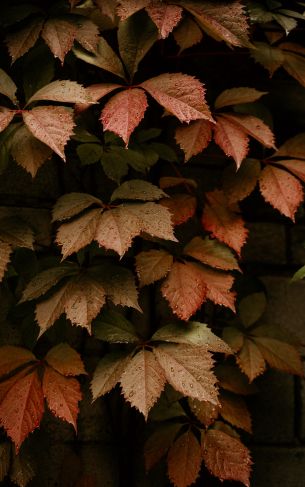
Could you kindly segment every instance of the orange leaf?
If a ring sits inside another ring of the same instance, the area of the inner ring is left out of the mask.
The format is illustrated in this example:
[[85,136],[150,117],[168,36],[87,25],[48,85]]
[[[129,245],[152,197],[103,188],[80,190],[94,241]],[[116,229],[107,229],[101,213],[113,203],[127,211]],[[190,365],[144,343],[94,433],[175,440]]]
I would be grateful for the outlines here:
[[77,429],[77,425],[76,423],[79,410],[78,405],[79,402],[82,398],[79,382],[73,378],[68,378],[63,376],[50,367],[46,367],[44,372],[42,388],[43,388],[43,393],[46,399],[49,408],[54,415],[64,420],[73,425],[74,428]]
[[266,367],[264,358],[260,350],[256,344],[250,339],[245,339],[243,346],[241,350],[236,358],[237,363],[239,366],[242,372],[248,376],[250,382],[251,382],[265,371]]
[[173,264],[173,259],[172,255],[167,252],[163,250],[151,250],[146,252],[140,252],[136,257],[136,269],[138,277],[140,282],[140,286],[143,286],[151,284],[160,279],[166,276],[170,270]]
[[61,343],[50,349],[45,357],[45,361],[57,371],[61,374],[66,376],[75,375],[86,374],[83,363],[79,354],[71,347],[66,343]]
[[161,199],[160,204],[168,209],[172,216],[172,222],[174,226],[184,223],[194,216],[196,210],[197,204],[197,198],[188,194],[175,194],[170,197],[171,198]]
[[180,21],[182,17],[182,8],[176,5],[168,5],[160,2],[158,3],[154,3],[146,7],[146,10],[153,21],[157,27],[159,31],[160,37],[164,39],[171,33],[174,28]]
[[248,150],[248,145],[249,139],[246,133],[230,121],[222,116],[216,116],[216,124],[214,127],[214,137],[215,141],[219,146],[223,150],[227,156],[233,157],[236,163],[237,168],[239,168],[243,160],[247,156]]
[[8,49],[10,55],[13,63],[20,57],[24,55],[30,48],[32,48],[38,39],[43,26],[43,21],[37,20],[36,19],[25,27],[17,31],[12,34],[8,34],[5,39]]
[[233,311],[235,311],[235,292],[230,291],[234,282],[234,278],[229,274],[217,271],[200,265],[194,264],[200,272],[201,280],[205,283],[206,287],[206,298],[219,305],[229,307]]
[[35,370],[16,381],[7,392],[0,404],[0,423],[4,428],[9,436],[15,444],[16,450],[18,452],[22,443],[29,434],[40,425],[44,409],[44,401],[39,378]]
[[236,212],[231,209],[223,192],[219,190],[215,190],[205,194],[207,200],[202,217],[202,224],[204,228],[212,233],[212,235],[232,248],[239,254],[247,238],[248,233],[243,220]]
[[251,115],[238,114],[228,113],[223,113],[222,116],[225,120],[229,120],[233,124],[247,134],[255,139],[263,145],[268,148],[275,148],[275,142],[274,135],[270,128],[260,119]]
[[104,131],[109,130],[119,135],[124,141],[127,147],[130,136],[135,129],[139,124],[143,117],[147,107],[147,101],[146,94],[141,90],[137,88],[131,88],[123,91],[113,96],[106,104],[101,114],[101,119]]
[[188,401],[190,408],[192,412],[201,423],[207,428],[216,421],[219,415],[219,407],[216,406],[206,401],[198,401],[197,399],[189,398]]
[[305,182],[305,161],[303,160],[293,159],[290,159],[286,160],[282,160],[274,162],[272,161],[275,164],[281,168],[282,168],[286,169],[292,173],[304,182]]
[[198,441],[190,429],[179,437],[170,448],[167,459],[168,469],[168,476],[172,483],[177,487],[187,487],[195,482],[199,475],[201,463],[202,462],[200,445]]
[[212,136],[212,125],[209,121],[205,120],[199,120],[192,123],[188,126],[181,126],[176,129],[175,136],[176,141],[184,152],[185,154],[185,160],[186,162],[192,157],[200,153],[207,147],[211,140]]
[[225,392],[222,392],[220,401],[221,405],[220,413],[224,420],[225,420],[231,424],[248,432],[248,433],[252,433],[251,417],[249,411],[243,398],[231,393],[223,391]]
[[230,249],[216,240],[210,239],[208,236],[204,239],[200,237],[195,237],[184,247],[184,254],[192,257],[198,260],[204,264],[223,270],[240,270],[236,259]]
[[99,39],[99,29],[97,25],[93,22],[91,20],[82,18],[81,22],[78,24],[78,28],[75,39],[81,44],[83,48],[89,51],[94,52],[96,49]]
[[283,170],[270,165],[264,168],[261,174],[259,182],[260,191],[264,199],[283,214],[294,221],[296,212],[303,199],[303,189],[301,183],[293,176],[286,171]]
[[9,345],[0,347],[0,376],[10,373],[21,366],[26,364],[29,362],[36,361],[36,357],[28,350],[23,348]]

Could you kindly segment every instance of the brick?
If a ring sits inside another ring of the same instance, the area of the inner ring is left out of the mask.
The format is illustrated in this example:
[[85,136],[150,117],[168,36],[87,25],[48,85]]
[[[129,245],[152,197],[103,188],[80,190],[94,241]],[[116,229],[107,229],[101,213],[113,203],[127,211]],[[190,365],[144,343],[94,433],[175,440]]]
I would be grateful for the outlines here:
[[294,415],[295,411],[294,390],[294,378],[286,374],[276,371],[270,370],[256,382],[259,390],[258,394],[249,398],[249,406],[253,420],[254,441],[272,444],[292,443],[294,440]]
[[251,487],[303,487],[305,483],[304,481],[305,461],[305,447],[299,447],[292,448],[282,447],[255,447],[252,448],[254,463],[253,478],[251,483]]
[[77,438],[79,442],[102,441],[111,441],[112,433],[111,424],[107,408],[106,401],[108,399],[100,398],[93,402],[92,401],[92,397],[87,388],[84,394],[84,398],[80,404],[80,411],[78,419],[78,434]]
[[257,262],[261,264],[265,264],[282,265],[286,264],[286,242],[285,229],[284,225],[273,223],[268,223],[261,222],[257,223],[251,223],[247,224],[249,231],[249,235],[248,240],[243,249],[242,256],[242,260],[246,262]]
[[305,264],[305,225],[298,225],[291,227],[290,232],[291,247],[290,251],[291,255],[291,260],[292,264],[301,266]]

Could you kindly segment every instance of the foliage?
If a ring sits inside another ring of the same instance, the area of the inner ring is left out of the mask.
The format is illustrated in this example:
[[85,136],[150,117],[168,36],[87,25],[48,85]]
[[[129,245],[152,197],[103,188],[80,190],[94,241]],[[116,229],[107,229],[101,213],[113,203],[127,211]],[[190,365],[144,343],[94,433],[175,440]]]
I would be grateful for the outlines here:
[[[298,342],[284,330],[264,324],[266,297],[261,286],[245,286],[247,269],[242,257],[249,234],[247,226],[247,201],[270,204],[281,216],[294,222],[303,199],[305,176],[305,133],[292,133],[284,140],[270,111],[273,85],[268,76],[281,76],[305,87],[305,46],[298,40],[298,25],[304,29],[304,2],[255,1],[139,0],[59,0],[55,2],[4,0],[0,22],[4,35],[1,46],[0,89],[0,166],[3,179],[9,171],[20,171],[32,185],[45,173],[58,188],[57,197],[45,198],[41,226],[18,208],[0,214],[0,299],[6,303],[1,312],[1,337],[0,360],[0,424],[6,436],[0,445],[0,482],[9,479],[18,486],[35,485],[35,468],[32,461],[46,410],[77,429],[80,408],[89,416],[88,397],[114,410],[115,423],[128,426],[123,442],[132,442],[133,431],[140,425],[142,454],[137,469],[150,485],[161,485],[165,478],[158,466],[165,456],[167,475],[172,486],[189,487],[202,475],[250,485],[251,455],[244,441],[253,430],[246,397],[257,391],[253,381],[269,367],[303,376]],[[233,68],[227,85],[222,78],[219,54],[228,59],[240,56],[250,62],[254,75],[240,81]],[[94,475],[85,473],[70,486],[97,485]],[[217,170],[218,177],[209,181],[210,168]],[[207,73],[195,60],[207,62]],[[294,279],[305,277],[303,267]],[[21,202],[21,210],[28,209],[28,201]],[[183,60],[192,59],[189,70]]]

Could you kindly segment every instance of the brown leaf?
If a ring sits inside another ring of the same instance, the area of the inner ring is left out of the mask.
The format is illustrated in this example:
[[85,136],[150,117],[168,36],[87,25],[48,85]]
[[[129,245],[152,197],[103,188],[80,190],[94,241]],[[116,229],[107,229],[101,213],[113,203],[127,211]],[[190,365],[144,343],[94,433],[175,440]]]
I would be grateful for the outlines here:
[[39,101],[43,100],[60,102],[67,103],[91,103],[92,101],[89,93],[83,86],[78,83],[74,81],[66,80],[56,80],[44,86],[40,89],[28,100],[27,105],[35,101]]
[[66,54],[70,51],[74,43],[75,37],[76,39],[78,29],[77,24],[63,19],[57,18],[50,18],[45,22],[41,35],[55,57],[60,59],[62,65],[65,59]]
[[24,55],[28,50],[32,48],[38,39],[42,29],[43,25],[43,21],[35,19],[25,27],[12,33],[7,35],[5,39],[8,49],[10,55],[13,63],[20,57]]
[[0,219],[0,241],[8,243],[14,247],[24,247],[33,250],[33,245],[34,237],[32,229],[22,220],[12,217],[8,217]]
[[236,171],[236,167],[232,164],[225,169],[223,173],[223,189],[230,205],[243,200],[245,198],[250,195],[255,188],[259,178],[261,170],[261,165],[259,161],[255,159],[250,159],[246,158],[242,163],[238,171]]
[[209,144],[211,140],[212,136],[212,125],[209,121],[205,120],[199,120],[192,123],[188,126],[181,126],[176,129],[175,136],[176,141],[184,152],[185,154],[185,163],[194,156],[202,152]]
[[33,136],[26,126],[20,126],[14,133],[11,139],[11,154],[18,164],[22,167],[34,177],[39,169],[47,159],[51,158],[52,152],[51,147],[49,147]]
[[239,270],[239,266],[237,261],[230,249],[216,240],[211,239],[207,237],[203,239],[202,237],[194,237],[184,248],[184,254],[192,257],[198,260],[204,264],[223,270]]
[[144,448],[145,466],[147,471],[151,470],[161,459],[167,452],[174,441],[177,434],[181,428],[181,424],[177,423],[161,423],[158,427],[156,431],[149,437],[145,444]]
[[204,228],[212,233],[212,235],[232,248],[239,254],[247,238],[248,233],[243,220],[236,212],[231,209],[223,192],[219,190],[215,190],[205,194],[207,201],[205,205],[202,217],[202,223]]
[[149,182],[143,180],[137,179],[132,179],[123,183],[112,193],[111,198],[111,202],[119,199],[126,200],[132,200],[153,201],[158,200],[162,198],[168,196],[161,189]]
[[33,468],[32,462],[28,459],[27,455],[22,452],[17,455],[15,453],[13,456],[11,469],[10,474],[10,478],[12,482],[16,484],[20,487],[26,487],[28,484],[34,477],[36,473]]
[[[85,89],[88,94],[88,95],[92,101],[96,102],[105,96],[109,93],[118,88],[121,88],[121,85],[110,83],[105,83],[101,84],[94,84],[87,87]],[[75,105],[75,109],[76,113],[80,113],[85,110],[91,107],[93,103],[83,103],[81,104],[77,104]]]
[[173,195],[169,198],[163,199],[160,202],[161,205],[168,209],[172,216],[172,222],[174,226],[177,226],[184,223],[194,216],[196,210],[197,204],[197,200],[194,196],[187,194],[180,194],[178,193]]
[[185,185],[193,188],[197,188],[197,184],[195,180],[187,178],[179,177],[173,177],[167,176],[165,177],[161,177],[159,181],[159,185],[161,189],[165,189],[182,185]]
[[176,314],[181,320],[188,320],[197,310],[202,304],[206,298],[206,283],[203,281],[200,270],[191,263],[185,263],[175,262],[168,276],[162,285],[161,290],[163,296],[168,302],[174,314]]
[[14,82],[11,78],[6,72],[1,69],[0,70],[0,93],[5,96],[11,100],[13,104],[17,103],[16,93],[17,91],[17,87]]
[[56,243],[61,246],[61,250],[63,258],[64,259],[73,253],[88,245],[94,240],[98,223],[101,215],[101,209],[93,209],[71,222],[62,224],[57,231]]
[[257,392],[257,388],[254,384],[250,384],[246,375],[242,373],[238,367],[232,365],[226,364],[222,364],[217,366],[216,370],[216,374],[221,388],[234,393],[235,394],[245,395],[249,395],[253,394]]
[[167,380],[174,388],[185,396],[196,398],[202,401],[207,401],[217,405],[218,403],[217,396],[218,392],[215,386],[216,382],[216,378],[211,370],[213,363],[210,352],[208,352],[207,347],[198,347],[182,344],[162,344],[152,350],[163,369]]
[[244,343],[245,337],[244,335],[239,329],[232,326],[226,326],[223,331],[223,332],[222,336],[226,343],[228,343],[231,348],[234,352],[239,352],[242,348]]
[[104,131],[109,130],[120,136],[124,141],[127,147],[130,136],[143,118],[148,105],[146,95],[143,90],[136,88],[131,88],[123,91],[113,96],[106,104],[101,114],[100,120],[102,121]]
[[92,392],[93,400],[106,394],[114,388],[119,381],[121,377],[132,357],[131,355],[124,352],[119,351],[117,352],[111,352],[105,355],[99,362],[94,372],[90,387]]
[[58,372],[63,375],[68,376],[73,376],[82,374],[86,374],[85,368],[81,358],[79,354],[71,347],[66,343],[60,343],[49,350],[45,357],[45,361]]
[[99,39],[99,29],[97,25],[93,22],[91,20],[82,18],[81,22],[78,24],[78,28],[75,39],[81,44],[83,48],[89,51],[94,52],[97,47]]
[[150,79],[140,85],[161,105],[169,112],[178,118],[182,122],[189,122],[193,120],[202,119],[213,121],[209,108],[205,101],[205,90],[202,83],[194,77],[185,74],[177,73],[172,74],[166,73]]
[[194,483],[199,476],[201,463],[201,452],[200,445],[198,441],[190,429],[179,437],[170,448],[167,459],[168,469],[168,475],[171,482],[177,487],[187,487]]
[[102,205],[101,200],[89,194],[85,193],[80,193],[72,192],[74,193],[69,193],[62,196],[58,199],[53,209],[52,213],[53,217],[53,221],[62,221],[70,218],[76,215],[93,204]]
[[264,95],[268,92],[262,92],[257,90],[253,88],[243,87],[237,88],[232,88],[225,90],[217,97],[214,105],[216,110],[217,109],[238,104],[251,103],[256,101],[260,99]]
[[4,442],[6,443],[1,443],[0,448],[0,481],[3,482],[3,481],[8,474],[9,472],[11,460],[11,446],[9,442]]
[[0,423],[15,445],[16,451],[18,452],[22,443],[25,439],[33,430],[39,426],[44,410],[44,404],[40,381],[36,369],[34,371],[22,377],[13,384],[2,400],[0,406]]
[[273,76],[274,72],[282,66],[284,62],[284,54],[282,50],[276,47],[273,47],[266,43],[260,42],[254,42],[255,49],[251,50],[251,55],[255,61],[263,65],[269,72],[270,76]]
[[186,17],[182,19],[182,20],[174,31],[173,34],[175,40],[180,48],[179,54],[184,50],[202,41],[203,35],[197,23],[193,21],[190,17]]
[[300,355],[295,347],[289,344],[272,338],[260,336],[252,336],[252,339],[255,343],[263,357],[270,367],[292,374],[295,374],[303,377],[304,374],[303,369],[303,365],[301,360]]
[[146,10],[153,21],[157,27],[161,38],[164,39],[170,34],[175,27],[180,21],[182,17],[182,8],[176,5],[168,5],[161,2],[156,2],[146,7]]
[[246,374],[251,382],[265,371],[266,367],[264,358],[261,352],[257,346],[253,341],[249,339],[245,339],[244,344],[241,350],[236,358],[237,363],[239,366],[242,372]]
[[248,432],[248,433],[252,433],[252,429],[251,418],[250,414],[244,399],[234,394],[223,391],[221,395],[220,401],[221,405],[220,413],[224,420],[225,420],[235,427],[240,428]]
[[108,16],[114,23],[116,12],[116,4],[112,1],[114,0],[96,0],[96,2],[95,2],[98,7],[103,15]]
[[303,86],[305,86],[305,58],[296,54],[289,53],[287,52],[284,56],[284,61],[283,66],[289,74],[293,77]]
[[153,237],[176,242],[177,240],[173,232],[173,226],[171,220],[171,215],[167,208],[165,208],[160,204],[148,202],[143,204],[133,204],[125,205],[125,209],[128,205],[128,210],[134,214],[140,219],[141,223],[141,231],[146,233]]
[[117,9],[117,13],[121,20],[125,20],[126,19],[138,11],[144,8],[149,5],[151,0],[119,0],[119,5]]
[[14,117],[15,113],[13,110],[8,109],[5,107],[0,107],[0,132],[2,132],[10,123]]
[[25,365],[30,362],[36,361],[36,357],[29,350],[19,347],[8,345],[0,347],[0,377],[12,372],[16,369],[23,365]]
[[239,440],[219,430],[212,429],[203,434],[202,447],[202,455],[206,466],[211,473],[222,480],[233,480],[242,482],[246,487],[250,486],[249,476],[250,477],[252,463],[249,451]]
[[44,396],[46,399],[48,407],[54,415],[64,420],[73,425],[74,429],[77,430],[77,425],[76,423],[79,410],[78,405],[79,402],[82,398],[79,382],[73,378],[66,378],[47,365],[44,372],[42,387]]
[[242,130],[248,135],[252,137],[266,147],[275,149],[275,142],[274,135],[270,128],[260,119],[251,115],[238,114],[228,113],[223,113],[222,116],[225,120],[228,120]]
[[288,156],[289,157],[299,159],[305,159],[305,133],[303,132],[287,140],[277,151],[274,155],[276,157],[280,157],[278,156],[284,157]]
[[140,284],[141,287],[147,285],[151,284],[160,279],[166,276],[170,270],[173,264],[173,259],[172,255],[167,252],[163,250],[152,250],[145,252],[140,252],[136,257],[136,269]]
[[37,321],[40,328],[39,336],[41,336],[64,312],[64,305],[66,300],[68,289],[69,284],[65,284],[65,285],[55,292],[52,296],[36,305],[35,316]]
[[304,160],[292,159],[287,159],[289,160],[284,160],[276,161],[276,165],[288,170],[304,182],[305,182],[305,162]]
[[216,421],[219,415],[219,407],[214,405],[209,402],[202,401],[196,400],[198,399],[189,398],[188,403],[192,412],[199,421],[207,428]]
[[122,267],[116,267],[112,266],[106,270],[105,275],[101,276],[101,281],[106,291],[107,297],[113,301],[114,305],[131,307],[137,309],[138,311],[142,311],[138,303],[138,292],[135,283],[134,275],[128,270]]
[[235,311],[235,292],[231,290],[234,280],[234,278],[229,274],[204,267],[200,265],[194,264],[200,272],[201,280],[205,283],[206,287],[206,298],[219,305],[228,307],[233,311]]
[[303,199],[303,189],[301,183],[293,176],[286,171],[283,170],[270,165],[268,165],[263,170],[260,177],[259,184],[260,191],[265,200],[284,215],[294,221],[296,212]]
[[33,110],[23,112],[23,120],[30,132],[39,140],[48,146],[65,161],[64,147],[72,135],[74,126],[73,115],[65,108],[57,106],[42,106],[31,109]]
[[1,282],[4,276],[11,258],[12,249],[10,245],[4,242],[0,242],[0,282]]
[[129,361],[120,379],[121,386],[124,397],[130,404],[141,412],[147,421],[148,414],[150,410],[160,396],[164,388],[166,380],[165,377],[164,372],[153,353],[147,350],[142,349]]
[[78,267],[70,264],[66,265],[58,266],[59,267],[50,268],[39,273],[32,278],[27,285],[23,291],[22,296],[20,303],[30,300],[36,299],[44,294],[61,280],[65,277],[72,275],[78,272]]
[[247,155],[248,149],[249,138],[246,133],[230,121],[222,116],[216,116],[216,124],[214,127],[214,137],[215,141],[219,146],[223,150],[227,156],[232,157],[236,163],[237,168],[239,168],[242,162]]

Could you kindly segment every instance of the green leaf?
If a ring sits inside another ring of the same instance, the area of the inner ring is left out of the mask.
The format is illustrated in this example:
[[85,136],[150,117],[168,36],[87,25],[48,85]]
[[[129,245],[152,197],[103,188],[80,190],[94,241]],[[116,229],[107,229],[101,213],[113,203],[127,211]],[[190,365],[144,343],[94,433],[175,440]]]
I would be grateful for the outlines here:
[[123,154],[112,151],[113,152],[103,152],[101,158],[101,162],[103,169],[105,173],[108,178],[117,182],[120,183],[121,179],[128,174],[128,166],[124,157],[123,158]]
[[266,297],[264,293],[253,293],[242,299],[239,305],[239,312],[241,320],[245,327],[249,327],[253,325],[260,318],[264,312],[267,304]]
[[139,143],[143,143],[151,140],[160,136],[162,132],[161,129],[157,128],[149,128],[151,129],[146,129],[140,130],[134,134],[136,139]]
[[82,128],[78,127],[74,129],[74,134],[72,137],[73,140],[84,143],[96,142],[100,143],[100,140],[94,135],[89,132],[84,128]]
[[162,143],[154,142],[150,144],[150,148],[154,150],[159,156],[160,158],[169,162],[176,162],[177,160],[177,155],[173,149],[167,145]]
[[305,276],[305,265],[303,266],[297,271],[296,271],[291,280],[291,282],[293,282],[304,278]]
[[99,161],[102,155],[103,151],[102,146],[98,144],[92,143],[85,143],[80,145],[76,148],[77,152],[77,153],[82,165],[88,165],[93,164]]
[[139,339],[131,322],[122,315],[114,311],[107,310],[102,312],[100,316],[95,322],[93,326],[93,334],[99,339],[107,342],[114,343],[138,343]]

